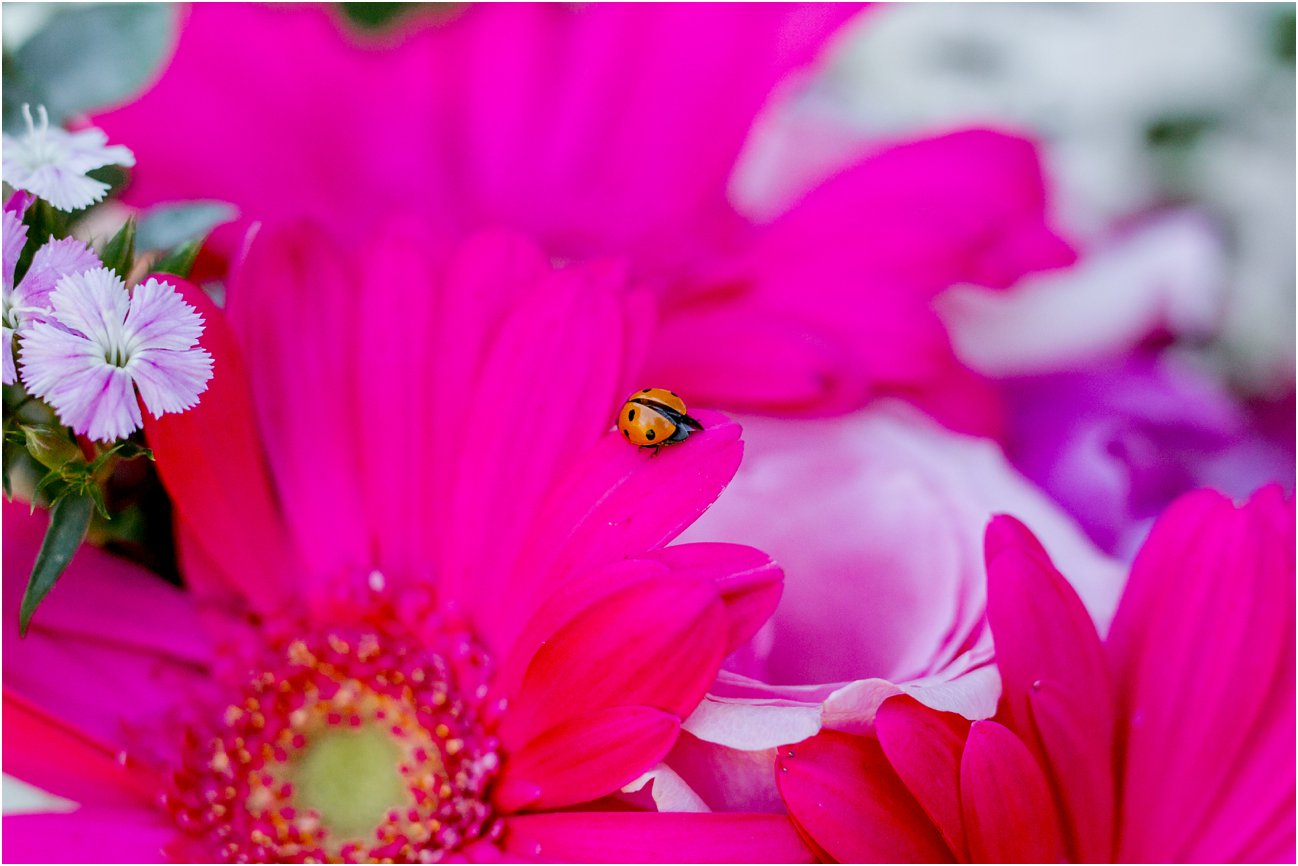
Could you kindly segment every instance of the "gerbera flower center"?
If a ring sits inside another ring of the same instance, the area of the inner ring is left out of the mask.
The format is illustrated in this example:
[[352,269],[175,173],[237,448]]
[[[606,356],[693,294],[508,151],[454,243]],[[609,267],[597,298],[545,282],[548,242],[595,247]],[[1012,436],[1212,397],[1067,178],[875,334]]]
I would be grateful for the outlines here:
[[253,669],[236,700],[218,710],[216,723],[192,725],[187,732],[183,765],[174,775],[167,801],[177,821],[211,857],[231,862],[434,862],[464,844],[500,833],[486,796],[499,764],[497,745],[483,720],[488,677],[484,655],[465,637],[446,638],[446,645],[433,648],[384,631],[333,631],[313,640],[296,639],[273,651]]

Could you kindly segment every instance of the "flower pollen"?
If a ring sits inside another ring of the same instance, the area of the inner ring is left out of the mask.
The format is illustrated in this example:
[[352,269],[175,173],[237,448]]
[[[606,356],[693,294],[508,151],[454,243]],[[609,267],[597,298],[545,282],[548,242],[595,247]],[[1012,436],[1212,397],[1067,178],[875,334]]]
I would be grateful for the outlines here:
[[227,862],[436,862],[464,843],[499,837],[501,826],[488,803],[488,789],[500,765],[497,740],[486,730],[484,707],[489,672],[485,655],[467,638],[455,637],[436,651],[385,631],[332,631],[312,639],[295,639],[270,652],[251,674],[238,697],[202,724],[186,728],[183,762],[172,778],[165,800],[178,825],[201,844],[205,855]]

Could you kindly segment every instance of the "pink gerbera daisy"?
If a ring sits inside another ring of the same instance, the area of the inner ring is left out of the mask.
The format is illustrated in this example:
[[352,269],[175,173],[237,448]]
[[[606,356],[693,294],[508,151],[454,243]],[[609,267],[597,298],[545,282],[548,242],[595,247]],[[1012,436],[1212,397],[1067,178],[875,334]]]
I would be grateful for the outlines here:
[[[742,454],[737,425],[704,412],[704,431],[655,458],[625,444],[610,423],[646,351],[620,267],[599,263],[554,270],[533,245],[508,235],[478,236],[436,269],[419,226],[401,224],[363,245],[364,258],[342,260],[331,243],[308,229],[262,230],[220,311],[190,285],[181,289],[208,321],[202,340],[221,371],[194,411],[144,421],[160,474],[173,497],[186,593],[94,548],[81,551],[21,642],[5,630],[5,771],[81,804],[77,812],[5,818],[5,858],[92,860],[391,860],[414,863],[463,858],[789,860],[810,856],[784,815],[661,814],[645,796],[619,793],[658,765],[728,654],[751,636],[779,599],[781,572],[760,552],[733,544],[663,546],[710,505],[731,477]],[[18,509],[6,515],[6,576],[21,575],[41,527]],[[6,612],[21,589],[6,581]]]
[[997,518],[987,533],[988,613],[1005,690],[997,719],[976,722],[930,709],[906,696],[891,698],[878,710],[874,730],[862,737],[829,731],[782,751],[776,776],[789,811],[812,840],[839,861],[1106,862],[1292,862],[1294,858],[1295,622],[1294,504],[1271,486],[1240,507],[1211,490],[1187,494],[1163,513],[1137,556],[1107,640],[1102,643],[1084,606],[1031,533],[1013,518]]

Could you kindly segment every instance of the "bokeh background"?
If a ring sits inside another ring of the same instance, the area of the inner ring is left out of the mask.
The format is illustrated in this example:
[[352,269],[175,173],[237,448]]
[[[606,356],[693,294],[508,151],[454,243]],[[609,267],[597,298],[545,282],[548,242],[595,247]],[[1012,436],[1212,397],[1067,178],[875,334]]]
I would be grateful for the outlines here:
[[[1292,457],[1295,363],[1295,7],[1291,4],[1104,4],[909,4],[874,9],[845,30],[822,65],[810,73],[784,111],[765,122],[748,147],[731,189],[737,203],[769,201],[771,189],[795,188],[800,173],[834,165],[844,141],[913,138],[975,124],[1024,133],[1039,141],[1051,186],[1055,222],[1085,254],[1078,268],[1033,278],[1008,297],[957,287],[940,300],[963,361],[989,375],[1019,382],[1039,412],[1056,373],[1088,363],[1102,380],[1107,339],[1116,350],[1130,335],[1114,332],[1114,321],[1135,322],[1156,335],[1157,351],[1246,413],[1243,422],[1266,429],[1256,448],[1276,448]],[[22,103],[44,103],[56,121],[124,99],[146,84],[167,53],[177,10],[168,4],[69,4],[5,3],[2,10],[4,131],[18,132]],[[141,225],[142,246],[165,246],[203,230],[221,211],[199,210]],[[357,27],[383,28],[420,11],[412,5],[341,4]],[[3,797],[7,812],[32,808],[37,796],[6,777]],[[1245,478],[1238,463],[1203,470],[1199,477]],[[1096,538],[1096,542],[1121,555],[1124,539]],[[832,130],[820,140],[807,130]]]

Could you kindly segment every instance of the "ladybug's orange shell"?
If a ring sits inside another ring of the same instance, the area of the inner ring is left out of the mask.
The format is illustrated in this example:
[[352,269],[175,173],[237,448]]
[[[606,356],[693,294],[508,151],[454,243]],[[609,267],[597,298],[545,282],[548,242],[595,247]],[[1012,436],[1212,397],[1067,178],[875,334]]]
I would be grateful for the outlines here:
[[676,432],[678,424],[652,406],[628,400],[620,410],[618,418],[618,428],[624,437],[634,445],[643,446],[663,445]]
[[632,394],[627,400],[632,401],[638,401],[648,403],[655,403],[666,407],[681,415],[688,415],[686,406],[682,399],[670,390],[658,388],[647,388]]

